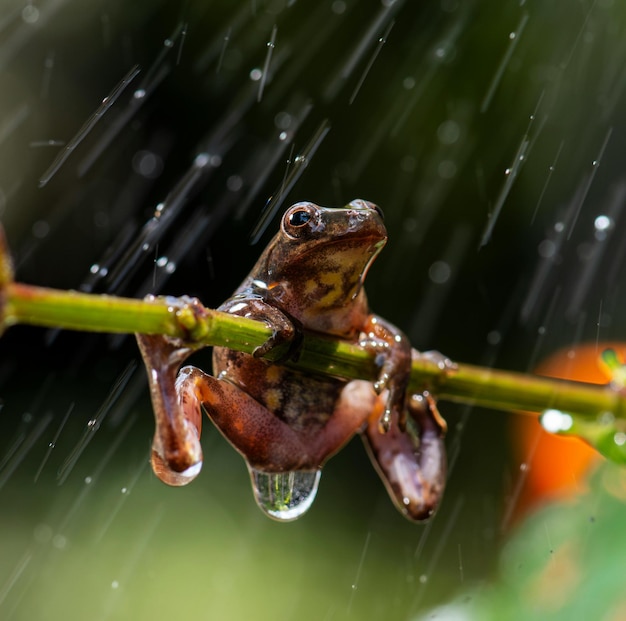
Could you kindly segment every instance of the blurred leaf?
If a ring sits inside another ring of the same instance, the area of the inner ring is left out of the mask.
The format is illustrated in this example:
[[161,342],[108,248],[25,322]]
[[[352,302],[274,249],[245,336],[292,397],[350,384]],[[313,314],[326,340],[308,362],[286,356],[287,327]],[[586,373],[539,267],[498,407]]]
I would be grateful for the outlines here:
[[454,602],[424,615],[423,619],[438,618],[518,620],[536,619],[549,620],[595,619],[618,620],[626,617],[626,593],[624,589],[626,542],[626,470],[606,463],[591,476],[589,491],[572,500],[550,505],[534,514],[514,535],[503,548],[498,576],[493,583],[465,593]]

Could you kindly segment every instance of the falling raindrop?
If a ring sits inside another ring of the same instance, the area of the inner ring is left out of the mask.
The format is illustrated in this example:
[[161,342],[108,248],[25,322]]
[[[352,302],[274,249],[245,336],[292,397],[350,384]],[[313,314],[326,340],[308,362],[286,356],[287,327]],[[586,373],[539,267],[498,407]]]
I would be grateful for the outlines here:
[[289,521],[297,519],[310,508],[316,496],[322,470],[308,471],[295,471],[283,473],[270,473],[257,470],[249,466],[255,499],[260,508],[269,516],[280,521]]

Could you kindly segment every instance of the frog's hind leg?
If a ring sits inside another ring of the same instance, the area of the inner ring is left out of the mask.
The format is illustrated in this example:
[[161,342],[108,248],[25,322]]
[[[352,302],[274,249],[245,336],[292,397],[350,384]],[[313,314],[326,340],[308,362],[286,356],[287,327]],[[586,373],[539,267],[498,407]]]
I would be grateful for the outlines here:
[[446,459],[444,441],[446,426],[437,409],[434,399],[428,394],[411,396],[407,401],[407,419],[405,428],[401,429],[397,416],[392,417],[390,428],[387,433],[381,433],[379,427],[379,417],[376,411],[370,417],[363,439],[373,462],[387,488],[392,499],[401,512],[409,519],[418,521],[428,519],[435,511],[444,492],[446,476]]
[[195,417],[200,413],[201,403],[209,417],[224,436],[246,460],[249,466],[267,472],[286,472],[298,470],[316,470],[320,466],[312,454],[302,436],[236,385],[227,380],[217,379],[192,366],[181,368],[177,381],[177,391],[187,418]]

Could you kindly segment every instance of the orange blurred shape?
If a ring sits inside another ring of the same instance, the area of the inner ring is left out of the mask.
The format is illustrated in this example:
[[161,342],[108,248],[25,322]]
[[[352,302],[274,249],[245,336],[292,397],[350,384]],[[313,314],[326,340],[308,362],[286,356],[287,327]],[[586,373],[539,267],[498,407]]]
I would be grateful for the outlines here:
[[[516,503],[513,521],[516,521],[534,507],[547,500],[572,496],[585,491],[585,476],[592,466],[602,458],[598,453],[583,441],[579,439],[554,435],[544,430],[536,415],[521,415],[513,417],[512,426],[515,454],[522,463],[522,470],[525,478]],[[611,379],[608,370],[600,360],[600,356],[605,349],[614,349],[621,361],[626,359],[626,343],[602,342],[580,345],[560,350],[542,361],[534,371],[538,375],[602,384],[608,383]]]

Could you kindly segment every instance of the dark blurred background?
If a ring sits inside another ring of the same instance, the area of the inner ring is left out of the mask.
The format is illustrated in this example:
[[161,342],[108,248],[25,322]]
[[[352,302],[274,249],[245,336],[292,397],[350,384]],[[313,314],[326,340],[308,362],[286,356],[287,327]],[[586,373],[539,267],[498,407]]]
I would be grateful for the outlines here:
[[[438,349],[457,361],[527,371],[552,350],[582,342],[623,338],[624,196],[626,9],[615,0],[578,1],[395,0],[152,2],[53,0],[35,3],[0,0],[0,214],[15,261],[17,279],[32,284],[136,297],[152,293],[197,295],[207,306],[216,307],[236,287],[274,231],[283,208],[301,199],[338,207],[358,197],[377,202],[385,212],[390,241],[368,276],[367,290],[373,309],[405,330],[418,349]],[[520,460],[512,452],[507,414],[442,403],[440,409],[449,422],[450,480],[441,510],[427,526],[410,525],[393,508],[357,440],[327,465],[314,508],[296,524],[273,524],[255,507],[243,462],[208,423],[204,429],[204,472],[189,488],[171,490],[157,481],[146,466],[153,419],[134,339],[14,327],[0,340],[0,616],[4,619],[119,619],[179,616],[274,619],[413,618],[419,611],[491,576],[519,475]],[[203,351],[194,361],[208,369],[211,356]],[[120,82],[137,65],[140,70],[123,89]]]

